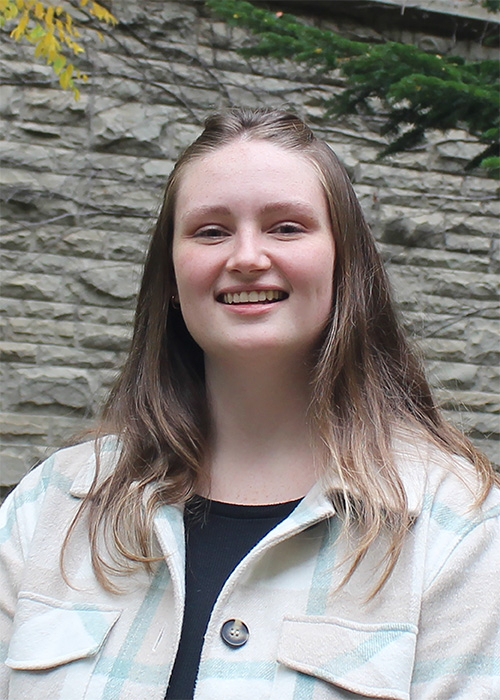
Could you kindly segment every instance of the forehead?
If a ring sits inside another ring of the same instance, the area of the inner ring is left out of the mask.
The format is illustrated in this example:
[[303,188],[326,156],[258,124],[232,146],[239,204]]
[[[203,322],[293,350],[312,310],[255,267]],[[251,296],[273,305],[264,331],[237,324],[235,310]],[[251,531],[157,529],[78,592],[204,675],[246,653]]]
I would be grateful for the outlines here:
[[205,200],[221,200],[234,195],[253,195],[263,197],[277,197],[281,199],[287,194],[298,194],[306,200],[324,200],[324,190],[316,167],[310,159],[304,154],[264,140],[250,140],[238,139],[202,157],[196,159],[186,165],[180,178],[176,201],[176,210],[186,207],[195,200],[200,204]]

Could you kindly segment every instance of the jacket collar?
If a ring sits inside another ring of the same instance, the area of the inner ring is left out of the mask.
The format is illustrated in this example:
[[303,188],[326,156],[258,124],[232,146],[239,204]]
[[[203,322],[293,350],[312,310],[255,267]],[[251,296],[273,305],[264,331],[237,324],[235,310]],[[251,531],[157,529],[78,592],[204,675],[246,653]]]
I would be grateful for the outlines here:
[[[394,442],[394,451],[396,458],[400,477],[406,494],[408,507],[410,516],[417,517],[422,510],[429,468],[429,444],[423,440],[416,441],[414,435],[407,438],[402,434]],[[96,471],[95,446],[93,442],[88,443],[87,456],[76,476],[70,489],[70,495],[79,498],[84,498],[90,490]],[[115,436],[108,436],[99,440],[100,458],[99,482],[103,481],[111,474],[120,452],[120,444]],[[325,509],[325,515],[333,515],[333,509],[327,507],[326,502],[330,500],[327,495],[328,491],[343,490],[340,478],[335,478],[330,482],[327,489],[320,482],[314,486],[304,500],[307,505],[321,505],[321,509]]]
[[86,447],[86,457],[72,483],[70,490],[70,495],[79,498],[84,498],[89,492],[95,477],[96,471],[96,454],[99,449],[99,482],[101,483],[112,473],[121,449],[118,441],[115,436],[107,436],[97,441],[92,440],[81,447]]

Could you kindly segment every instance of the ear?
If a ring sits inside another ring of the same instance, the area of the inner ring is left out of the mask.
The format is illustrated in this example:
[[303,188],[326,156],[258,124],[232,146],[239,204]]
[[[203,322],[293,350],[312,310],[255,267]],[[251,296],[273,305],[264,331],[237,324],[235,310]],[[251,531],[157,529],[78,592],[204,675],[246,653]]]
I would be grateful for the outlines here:
[[173,292],[170,298],[170,305],[175,309],[180,309],[180,302],[178,293],[176,285],[173,288]]

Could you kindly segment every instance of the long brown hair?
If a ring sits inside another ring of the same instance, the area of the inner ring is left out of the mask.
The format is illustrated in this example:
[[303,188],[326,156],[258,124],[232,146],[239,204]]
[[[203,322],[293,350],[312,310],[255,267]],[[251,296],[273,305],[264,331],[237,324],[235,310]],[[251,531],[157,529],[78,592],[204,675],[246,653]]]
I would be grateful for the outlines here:
[[[345,528],[356,522],[361,532],[354,551],[350,575],[383,528],[389,532],[391,542],[376,591],[384,584],[398,557],[411,518],[392,446],[396,426],[411,427],[415,435],[425,436],[446,452],[465,457],[476,466],[480,487],[476,503],[483,501],[495,478],[489,461],[441,417],[420,363],[408,343],[396,315],[384,266],[347,174],[329,146],[321,140],[295,115],[284,111],[239,109],[208,117],[202,135],[181,155],[168,181],[162,208],[153,232],[138,299],[133,336],[129,356],[104,409],[98,435],[113,433],[120,439],[121,452],[114,472],[105,479],[96,478],[76,521],[88,510],[93,564],[100,582],[110,589],[109,573],[142,562],[149,569],[154,561],[151,517],[161,504],[186,502],[193,494],[209,444],[209,422],[205,391],[203,353],[187,331],[181,312],[171,303],[175,290],[172,251],[174,209],[179,182],[187,164],[237,139],[263,139],[307,157],[316,169],[328,199],[336,245],[336,261],[331,317],[315,362],[312,397],[313,425],[326,449],[322,476],[345,520]],[[102,557],[97,544],[103,528],[114,547],[116,568]],[[143,491],[149,485],[147,500]]]

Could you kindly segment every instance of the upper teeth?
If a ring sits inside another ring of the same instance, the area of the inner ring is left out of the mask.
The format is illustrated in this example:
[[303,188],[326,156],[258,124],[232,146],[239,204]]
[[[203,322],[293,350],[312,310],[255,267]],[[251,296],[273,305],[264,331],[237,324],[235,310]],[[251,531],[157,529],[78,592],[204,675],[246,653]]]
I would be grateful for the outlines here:
[[280,290],[269,290],[263,291],[252,291],[248,292],[244,291],[237,293],[224,293],[222,297],[223,302],[229,304],[233,304],[253,302],[258,302],[273,301],[282,299],[285,297],[285,293]]

